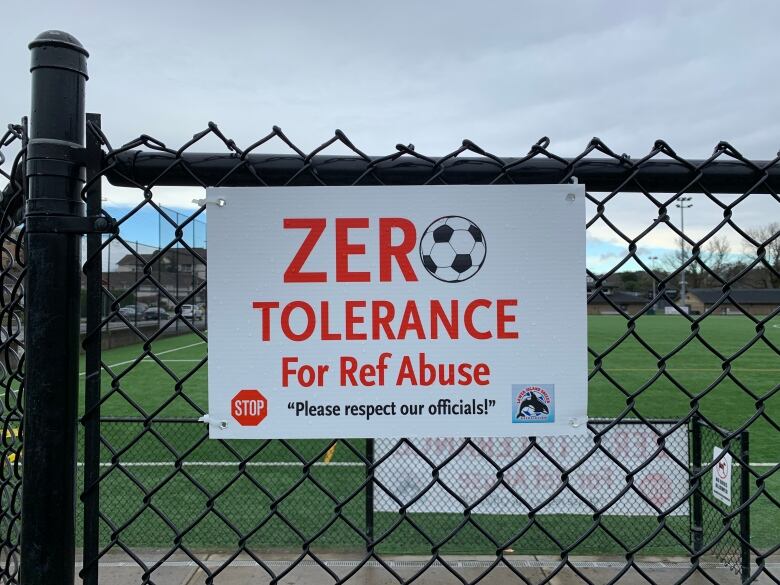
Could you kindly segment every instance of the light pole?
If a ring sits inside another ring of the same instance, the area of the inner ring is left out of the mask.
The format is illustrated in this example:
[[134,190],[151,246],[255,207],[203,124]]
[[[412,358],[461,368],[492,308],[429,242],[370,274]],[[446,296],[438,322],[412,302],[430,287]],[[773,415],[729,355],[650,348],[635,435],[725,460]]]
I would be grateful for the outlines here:
[[681,305],[685,311],[686,304],[686,271],[685,264],[686,258],[684,232],[684,210],[693,206],[692,197],[690,196],[680,196],[676,205],[676,207],[680,208],[681,220],[681,258],[683,265],[681,273],[680,288],[680,293]]
[[657,256],[649,256],[648,258],[651,263],[651,267],[653,271],[652,278],[651,277],[652,282],[652,286],[653,308],[655,305],[656,287],[655,262],[660,258]]

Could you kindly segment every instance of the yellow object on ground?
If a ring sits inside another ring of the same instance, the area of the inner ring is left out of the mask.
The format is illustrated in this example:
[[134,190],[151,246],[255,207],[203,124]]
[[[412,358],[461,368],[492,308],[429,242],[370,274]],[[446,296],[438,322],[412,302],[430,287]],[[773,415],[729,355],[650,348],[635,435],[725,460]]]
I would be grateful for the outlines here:
[[[11,428],[5,432],[5,436],[6,438],[10,437],[14,437],[18,436],[18,428]],[[7,456],[7,460],[12,463],[16,460],[16,452],[12,452]]]
[[335,453],[337,445],[337,443],[334,443],[328,450],[325,455],[322,461],[326,464],[330,463]]

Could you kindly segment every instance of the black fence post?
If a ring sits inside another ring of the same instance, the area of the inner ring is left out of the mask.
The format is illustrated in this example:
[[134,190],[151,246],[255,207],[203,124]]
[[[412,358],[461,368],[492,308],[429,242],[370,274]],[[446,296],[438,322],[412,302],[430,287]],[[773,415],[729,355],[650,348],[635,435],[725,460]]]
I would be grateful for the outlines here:
[[[101,361],[102,330],[100,326],[102,319],[102,234],[92,233],[87,236],[87,259],[85,267],[86,285],[86,332],[83,345],[85,352],[85,404],[82,422],[84,430],[84,492],[82,499],[84,514],[84,534],[83,551],[84,565],[81,575],[85,585],[98,585],[99,524],[100,428]],[[102,154],[99,141],[92,132],[86,136],[88,164],[87,175],[88,182],[86,202],[88,216],[99,216],[102,208],[102,179],[96,176]],[[101,125],[101,116],[97,114],[87,114],[87,121],[98,129]]]
[[743,431],[740,435],[740,457],[742,462],[740,480],[740,505],[742,508],[740,514],[741,571],[742,583],[748,583],[751,573],[750,527],[750,508],[747,504],[750,497],[749,447],[749,431]]
[[46,31],[30,43],[32,84],[31,117],[26,172],[30,185],[26,211],[27,251],[26,311],[25,320],[26,361],[23,468],[21,559],[20,575],[22,585],[68,585],[74,582],[75,560],[75,517],[80,309],[80,236],[76,233],[64,233],[59,224],[85,215],[80,193],[85,181],[84,157],[86,64],[88,53],[74,36],[58,31]]
[[702,550],[704,538],[703,517],[703,497],[702,495],[703,483],[701,474],[702,470],[702,424],[698,414],[694,414],[691,420],[691,467],[692,485],[697,486],[692,497],[692,521],[691,526],[693,551],[697,554]]
[[367,461],[366,472],[367,483],[366,487],[365,510],[366,534],[369,541],[366,547],[368,551],[373,552],[374,530],[374,510],[375,504],[374,500],[375,496],[374,491],[374,439],[366,439],[365,452]]

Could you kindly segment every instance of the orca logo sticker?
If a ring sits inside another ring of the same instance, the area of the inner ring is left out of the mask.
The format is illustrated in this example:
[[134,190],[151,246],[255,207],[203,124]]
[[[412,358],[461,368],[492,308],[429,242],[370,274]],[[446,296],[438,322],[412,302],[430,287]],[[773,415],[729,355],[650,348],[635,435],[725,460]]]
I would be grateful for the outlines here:
[[550,384],[524,385],[512,385],[512,423],[550,423],[555,421],[554,385]]

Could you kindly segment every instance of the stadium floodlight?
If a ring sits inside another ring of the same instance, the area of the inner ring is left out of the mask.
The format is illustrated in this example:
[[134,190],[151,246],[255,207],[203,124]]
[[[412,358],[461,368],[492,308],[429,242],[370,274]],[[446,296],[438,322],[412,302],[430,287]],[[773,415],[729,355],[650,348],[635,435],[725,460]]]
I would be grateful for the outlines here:
[[692,197],[690,196],[680,196],[675,206],[680,208],[681,220],[681,260],[683,264],[680,280],[680,293],[681,305],[684,309],[686,306],[686,268],[685,266],[686,258],[684,232],[684,210],[693,206]]

